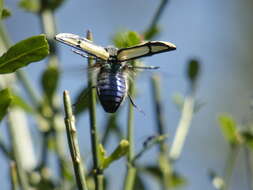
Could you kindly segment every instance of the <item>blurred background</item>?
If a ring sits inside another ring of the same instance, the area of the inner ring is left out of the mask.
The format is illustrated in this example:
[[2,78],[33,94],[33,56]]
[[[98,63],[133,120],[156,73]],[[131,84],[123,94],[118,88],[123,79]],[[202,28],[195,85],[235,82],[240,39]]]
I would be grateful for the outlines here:
[[[167,131],[169,135],[168,142],[172,141],[180,117],[180,113],[173,102],[172,98],[175,93],[187,93],[189,86],[185,76],[187,62],[193,58],[199,60],[201,65],[201,72],[197,87],[196,96],[203,105],[193,118],[192,124],[180,160],[175,164],[175,169],[187,179],[187,185],[181,189],[190,190],[203,189],[210,190],[214,189],[208,173],[210,169],[222,176],[228,154],[228,144],[224,139],[218,126],[217,118],[220,113],[229,112],[239,123],[247,122],[251,118],[250,105],[253,94],[252,90],[253,30],[253,2],[249,0],[214,0],[210,1],[196,0],[170,0],[158,25],[163,29],[160,34],[155,40],[169,41],[177,45],[177,51],[161,54],[143,59],[146,65],[161,66],[156,72],[161,75],[162,97],[164,104]],[[104,46],[111,45],[113,35],[120,30],[128,29],[140,32],[144,31],[149,25],[154,13],[159,5],[158,1],[146,0],[137,0],[121,1],[115,0],[101,1],[66,1],[55,13],[57,24],[58,33],[71,33],[84,36],[87,29],[93,31],[95,43]],[[145,111],[146,116],[135,110],[135,141],[137,150],[142,146],[142,142],[149,136],[155,134],[154,125],[155,125],[150,84],[151,71],[145,71],[137,77],[136,84],[138,94],[135,100],[137,105]],[[62,76],[58,91],[60,95],[67,88],[73,97],[85,86],[87,81],[85,72],[86,62],[83,58],[72,53],[69,47],[58,43]],[[30,36],[41,34],[41,28],[39,19],[30,13],[25,12],[17,6],[17,0],[8,0],[5,5],[12,10],[13,15],[5,21],[7,28],[13,41],[17,42]],[[235,171],[232,177],[230,189],[234,190],[238,189],[245,190],[249,189],[249,179],[246,171],[245,158],[242,153],[237,159]],[[91,159],[89,137],[88,117],[87,113],[80,116],[77,124],[82,152],[89,161]],[[120,189],[124,176],[125,168],[119,160],[111,166],[106,172],[112,178],[121,178],[114,181],[113,190]],[[38,64],[32,64],[25,68],[33,82],[39,87],[41,73],[46,66],[45,61]],[[10,189],[8,178],[8,161],[0,155],[0,164],[2,168],[0,173],[1,189]],[[121,107],[120,121],[122,130],[126,132],[126,103]],[[99,104],[98,117],[99,130],[103,130],[105,113]],[[143,163],[155,162],[151,157],[156,151],[152,149],[142,157]],[[117,139],[111,138],[109,144],[114,145]],[[154,189],[158,189],[155,183],[147,181],[153,185]],[[109,153],[116,146],[115,145],[108,148]],[[5,129],[1,127],[1,133],[5,133]],[[121,175],[115,176],[114,172]]]

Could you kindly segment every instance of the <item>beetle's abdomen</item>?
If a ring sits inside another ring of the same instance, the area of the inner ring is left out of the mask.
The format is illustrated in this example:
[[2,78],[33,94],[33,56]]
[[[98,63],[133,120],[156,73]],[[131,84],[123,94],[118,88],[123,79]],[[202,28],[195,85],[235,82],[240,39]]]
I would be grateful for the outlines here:
[[112,113],[116,112],[116,111],[124,99],[127,92],[127,87],[125,75],[121,72],[116,73],[108,72],[102,72],[98,74],[97,83],[97,91],[99,99],[103,107],[106,112]]

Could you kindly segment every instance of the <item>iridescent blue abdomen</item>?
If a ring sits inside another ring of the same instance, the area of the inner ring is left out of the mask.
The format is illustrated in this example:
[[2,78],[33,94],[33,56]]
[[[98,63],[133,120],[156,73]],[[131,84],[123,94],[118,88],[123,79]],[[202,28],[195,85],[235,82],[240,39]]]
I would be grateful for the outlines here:
[[127,93],[127,82],[125,74],[122,72],[115,72],[101,71],[98,73],[97,80],[97,93],[100,101],[103,107],[106,112],[112,113],[116,112],[118,108],[124,99]]

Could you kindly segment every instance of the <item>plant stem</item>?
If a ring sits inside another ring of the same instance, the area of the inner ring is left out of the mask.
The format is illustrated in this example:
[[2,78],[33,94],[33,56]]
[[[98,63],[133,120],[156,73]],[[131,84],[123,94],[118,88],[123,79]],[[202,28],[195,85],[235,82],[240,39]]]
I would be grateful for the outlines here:
[[248,186],[249,190],[253,190],[253,172],[252,159],[252,155],[250,149],[248,147],[244,147],[245,153],[245,161],[247,176]]
[[230,149],[229,155],[228,155],[225,168],[224,171],[224,178],[223,176],[224,182],[224,188],[223,186],[222,190],[228,190],[229,188],[229,186],[233,172],[233,171],[235,167],[236,161],[240,148],[240,146],[238,145],[234,146],[233,145]]
[[36,108],[39,104],[40,100],[40,98],[37,91],[36,91],[34,87],[31,83],[30,81],[31,81],[28,77],[25,71],[23,70],[17,70],[16,73],[17,78],[18,78],[22,85],[25,90],[30,98],[31,101]]
[[16,126],[14,126],[14,123],[18,121],[14,121],[15,117],[11,118],[10,114],[8,117],[8,125],[10,140],[12,143],[12,148],[14,160],[16,164],[18,179],[19,179],[19,183],[21,187],[22,190],[27,190],[31,189],[29,187],[27,175],[25,170],[23,166],[22,158],[21,156],[22,152],[20,151],[23,151],[19,149],[19,143],[17,139],[18,135],[15,133],[17,133]]
[[[151,80],[152,86],[153,97],[155,110],[156,115],[157,127],[157,131],[159,135],[163,135],[166,133],[165,130],[165,123],[163,110],[161,96],[160,81],[160,77],[157,75],[153,75]],[[171,168],[168,157],[168,148],[164,140],[160,144],[159,165],[160,169],[162,173],[163,179],[162,189],[166,190],[169,184],[170,184],[171,172]]]
[[[127,172],[124,184],[124,190],[131,190],[133,189],[136,175],[136,168],[131,164],[132,160],[134,157],[134,124],[133,126],[134,118],[134,108],[130,102],[129,103],[128,113],[127,132],[127,139],[129,143],[129,152],[127,156],[128,165],[127,166]],[[134,86],[133,82],[130,82],[129,89],[129,94],[132,95],[134,94]]]
[[77,185],[79,190],[87,190],[87,187],[84,172],[84,168],[82,164],[80,153],[77,136],[77,133],[75,125],[75,118],[72,111],[72,106],[68,91],[64,91],[63,97],[65,112],[65,121],[66,129],[68,140],[69,147],[72,159],[73,166],[74,168]]
[[[65,145],[64,140],[64,130],[65,130],[61,122],[58,122],[62,120],[62,119],[60,114],[53,111],[53,114],[52,119],[47,120],[52,127],[52,128],[55,133],[54,139],[56,144],[56,151],[59,163],[59,172],[62,179],[62,188],[66,188],[65,185],[65,181],[66,176],[64,174],[65,169],[66,171],[67,166],[66,166],[68,162],[66,161],[65,154],[65,147],[62,145]],[[59,63],[58,58],[56,54],[57,53],[56,44],[54,40],[54,36],[56,35],[56,30],[57,32],[55,18],[53,14],[53,11],[49,9],[45,9],[39,13],[41,25],[42,30],[46,35],[50,45],[50,54],[48,58],[48,66],[54,66],[58,68],[59,67]],[[59,110],[60,106],[58,102],[56,101],[52,101],[53,103],[51,109],[54,110]],[[55,100],[59,97],[53,95],[53,100]]]
[[171,149],[169,155],[170,155],[170,159],[174,161],[178,159],[180,157],[189,129],[193,115],[194,111],[194,92],[193,92],[185,98],[182,110],[181,117],[177,128],[175,137],[172,143]]
[[10,151],[4,143],[2,138],[0,135],[0,149],[5,156],[10,159],[13,159]]
[[14,161],[11,161],[10,163],[10,167],[9,171],[10,170],[11,186],[11,190],[18,190],[18,181],[17,170],[16,165]]
[[[103,190],[103,182],[104,180],[103,171],[104,170],[100,169],[101,164],[100,162],[99,143],[99,139],[97,126],[96,119],[96,93],[95,88],[93,88],[95,85],[93,74],[92,72],[88,72],[88,88],[91,89],[90,98],[89,110],[90,120],[90,130],[91,140],[93,159],[93,166],[95,173],[95,189],[98,190]],[[93,37],[91,32],[89,31],[87,31],[87,33],[86,38],[92,41],[93,41]],[[89,56],[88,62],[88,66],[90,67],[94,64],[94,60],[90,57]]]
[[147,31],[155,27],[160,19],[162,14],[163,13],[168,2],[168,0],[161,0],[161,2],[152,20],[150,25],[146,31]]

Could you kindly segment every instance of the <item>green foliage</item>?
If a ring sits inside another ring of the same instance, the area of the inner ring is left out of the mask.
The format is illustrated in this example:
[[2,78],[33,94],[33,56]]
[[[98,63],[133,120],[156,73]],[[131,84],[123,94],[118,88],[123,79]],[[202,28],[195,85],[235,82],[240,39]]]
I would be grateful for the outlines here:
[[40,8],[40,1],[38,0],[20,0],[19,2],[19,6],[25,10],[29,12],[39,12]]
[[24,110],[25,112],[32,113],[34,112],[33,108],[27,103],[26,102],[22,97],[17,94],[16,95],[13,91],[11,92],[12,98],[12,106],[16,106]]
[[253,149],[253,135],[251,131],[244,131],[240,133],[243,139],[244,144],[248,146],[252,151]]
[[11,13],[9,9],[5,8],[4,7],[4,1],[2,0],[0,0],[0,19],[4,19],[12,15],[11,14]]
[[89,103],[90,97],[89,99],[89,94],[91,91],[92,90],[88,87],[86,87],[82,89],[79,93],[75,99],[74,105],[74,109],[75,115],[79,115],[81,113],[85,111],[87,111],[88,107],[89,107]]
[[9,9],[5,8],[2,10],[1,17],[3,19],[5,19],[11,16],[11,11]]
[[229,143],[231,145],[236,145],[240,144],[240,142],[238,132],[236,127],[237,127],[236,121],[230,116],[225,114],[221,115],[220,115],[218,119],[221,130],[225,138]]
[[134,189],[132,190],[147,190],[147,187],[145,186],[145,182],[141,176],[137,174],[135,180],[134,185]]
[[[4,1],[2,0],[0,0],[0,14],[1,16],[4,8]],[[2,17],[1,18],[2,20]]]
[[11,73],[15,71],[20,68],[24,67],[33,62],[39,61],[45,58],[49,53],[49,46],[47,41],[45,35],[37,35],[39,36],[34,36],[27,39],[21,41],[9,48],[7,52],[3,54],[0,58],[0,74]]
[[20,7],[29,12],[33,12],[36,13],[41,12],[45,10],[50,10],[54,11],[56,9],[61,6],[64,1],[65,0],[20,0],[19,5]]
[[133,46],[138,44],[142,41],[140,36],[137,32],[131,31],[128,31],[124,32],[119,32],[114,35],[113,39],[112,39],[115,46],[119,48],[125,48]]
[[160,31],[161,32],[160,28],[156,25],[153,27],[149,28],[149,30],[145,31],[143,35],[144,35],[144,39],[149,40],[153,39],[154,38],[158,35],[159,35]]
[[117,160],[126,155],[129,151],[129,143],[128,141],[123,139],[119,144],[115,150],[113,151],[111,155],[107,157],[106,154],[106,152],[102,145],[100,143],[100,156],[102,165],[101,168],[104,169],[108,167],[111,163]]
[[190,60],[188,64],[187,71],[187,76],[189,80],[190,80],[192,84],[196,84],[195,83],[199,75],[200,70],[200,66],[198,61],[196,60]]
[[4,89],[0,91],[0,101],[1,99],[0,104],[0,122],[3,118],[7,113],[9,105],[11,104],[12,98],[11,94],[9,89]]
[[[177,188],[186,185],[187,182],[186,179],[177,173],[175,172],[173,172],[170,176],[169,180],[168,178],[167,181],[167,187],[173,188]],[[145,172],[156,178],[159,182],[160,183],[162,183],[163,177],[161,169],[158,166],[154,165],[150,165],[146,167],[142,170]]]
[[50,102],[53,98],[53,96],[57,88],[59,79],[59,72],[58,67],[49,65],[47,69],[46,69],[42,75],[41,82],[43,90],[43,91]]

